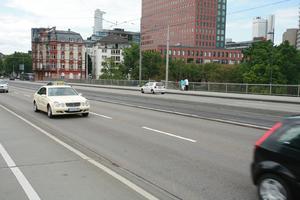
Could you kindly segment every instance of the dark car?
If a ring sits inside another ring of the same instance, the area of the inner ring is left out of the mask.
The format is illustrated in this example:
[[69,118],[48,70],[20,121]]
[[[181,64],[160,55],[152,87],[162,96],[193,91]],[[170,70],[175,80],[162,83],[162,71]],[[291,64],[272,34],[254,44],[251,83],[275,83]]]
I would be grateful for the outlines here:
[[258,195],[261,200],[300,200],[300,116],[291,116],[277,123],[256,142],[254,153],[254,160],[251,166],[252,178],[255,185],[257,185],[258,191]]

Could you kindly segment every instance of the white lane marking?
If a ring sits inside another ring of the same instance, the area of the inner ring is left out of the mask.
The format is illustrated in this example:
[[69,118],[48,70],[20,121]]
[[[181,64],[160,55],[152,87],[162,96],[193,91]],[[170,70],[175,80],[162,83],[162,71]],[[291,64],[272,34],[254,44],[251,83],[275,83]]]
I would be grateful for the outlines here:
[[53,140],[66,148],[83,159],[87,161],[105,172],[121,182],[122,183],[126,185],[133,190],[144,197],[149,200],[159,200],[159,199],[127,179],[118,174],[112,170],[103,165],[76,149],[65,143],[57,138],[46,131],[27,120],[21,116],[2,105],[0,103],[0,107],[1,107],[10,113],[23,121],[47,136]]
[[21,185],[29,200],[40,200],[40,198],[29,182],[24,175],[21,170],[18,167],[17,168],[15,163],[10,156],[1,143],[0,144],[0,153],[6,162],[8,166],[11,170],[13,174],[14,174],[20,185]]
[[154,108],[149,107],[141,106],[131,104],[116,102],[114,102],[102,100],[100,101],[107,103],[111,103],[119,105],[127,106],[137,108],[143,109],[160,112],[171,114],[174,114],[187,117],[192,117],[205,120],[227,124],[235,125],[245,127],[259,129],[264,130],[268,130],[271,128],[269,127],[261,126],[257,125],[240,122],[233,121],[229,120],[225,120],[216,118],[212,118],[198,115],[192,114],[182,113],[180,112],[167,110]]
[[110,117],[103,115],[92,112],[89,113],[103,118],[110,119],[112,119],[112,117]]
[[198,141],[188,138],[187,138],[173,134],[162,131],[156,130],[151,128],[145,127],[141,127],[144,129],[159,133],[173,137],[188,141],[195,143]]

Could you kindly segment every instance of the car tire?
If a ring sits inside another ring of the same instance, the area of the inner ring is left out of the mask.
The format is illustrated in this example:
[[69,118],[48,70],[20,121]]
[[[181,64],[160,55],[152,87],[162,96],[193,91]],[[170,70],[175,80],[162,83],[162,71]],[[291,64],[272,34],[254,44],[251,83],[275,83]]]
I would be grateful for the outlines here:
[[161,94],[165,94],[163,91]]
[[[278,199],[287,200],[292,200],[292,197],[289,188],[287,184],[283,179],[276,175],[272,174],[265,174],[261,176],[258,182],[257,188],[258,190],[258,195],[260,200],[266,200],[270,199],[270,197],[277,197],[279,198]],[[279,197],[283,197],[281,198],[280,199]]]
[[88,117],[89,115],[89,113],[82,113],[82,117]]
[[8,90],[5,92],[8,93]]
[[35,101],[33,103],[33,108],[34,112],[38,112],[39,111],[37,105]]
[[141,89],[141,93],[144,93],[144,91],[145,90]]
[[47,115],[50,119],[51,118],[53,117],[52,110],[50,105],[48,105],[47,108]]

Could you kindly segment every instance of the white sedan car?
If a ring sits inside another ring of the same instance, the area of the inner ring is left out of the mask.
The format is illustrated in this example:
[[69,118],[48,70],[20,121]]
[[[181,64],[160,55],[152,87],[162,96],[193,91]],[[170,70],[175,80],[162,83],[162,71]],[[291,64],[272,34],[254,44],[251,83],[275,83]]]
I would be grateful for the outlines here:
[[40,111],[47,112],[48,117],[51,118],[55,115],[76,114],[80,114],[86,118],[89,114],[90,105],[88,100],[77,93],[75,89],[70,86],[66,85],[48,85],[40,88],[34,95],[33,108],[35,112]]
[[165,92],[165,87],[162,82],[149,82],[147,83],[143,86],[141,88],[141,93],[154,93],[152,94],[159,93],[164,94]]
[[9,87],[7,81],[1,80],[0,81],[0,92],[3,92],[8,93],[9,89]]

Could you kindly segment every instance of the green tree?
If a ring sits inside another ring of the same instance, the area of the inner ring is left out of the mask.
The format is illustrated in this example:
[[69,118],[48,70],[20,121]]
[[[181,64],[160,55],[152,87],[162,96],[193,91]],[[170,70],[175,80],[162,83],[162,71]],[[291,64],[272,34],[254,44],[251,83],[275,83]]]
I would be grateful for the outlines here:
[[124,75],[124,69],[123,65],[117,64],[110,58],[108,58],[104,63],[103,67],[101,71],[103,74],[99,77],[102,79],[108,79],[121,80],[125,78]]
[[163,65],[163,60],[159,52],[148,51],[144,51],[146,52],[143,52],[142,66],[142,79],[146,80],[151,79],[156,79],[160,77],[160,72],[162,71]]
[[286,41],[277,47],[277,51],[276,60],[277,65],[280,66],[279,70],[286,80],[287,85],[288,84],[299,84],[300,78],[300,55],[299,51],[298,51]]
[[125,50],[123,52],[124,60],[123,64],[124,68],[124,73],[126,74],[126,78],[128,78],[138,80],[139,78],[139,45],[134,43],[133,42],[130,48],[123,49]]
[[281,83],[283,84],[287,82],[286,78],[280,69],[280,66],[278,62],[278,58],[280,54],[277,47],[274,47],[272,41],[263,41],[261,42],[257,42],[243,52],[244,56],[244,59],[242,64],[243,82],[250,83],[257,83],[261,84],[272,83]]
[[[21,74],[21,72],[28,73],[32,72],[32,59],[30,54],[26,53],[15,52],[15,53],[4,57],[4,69],[6,74],[12,74],[13,72],[17,75]],[[24,64],[24,71],[21,71],[19,68],[20,64]]]

